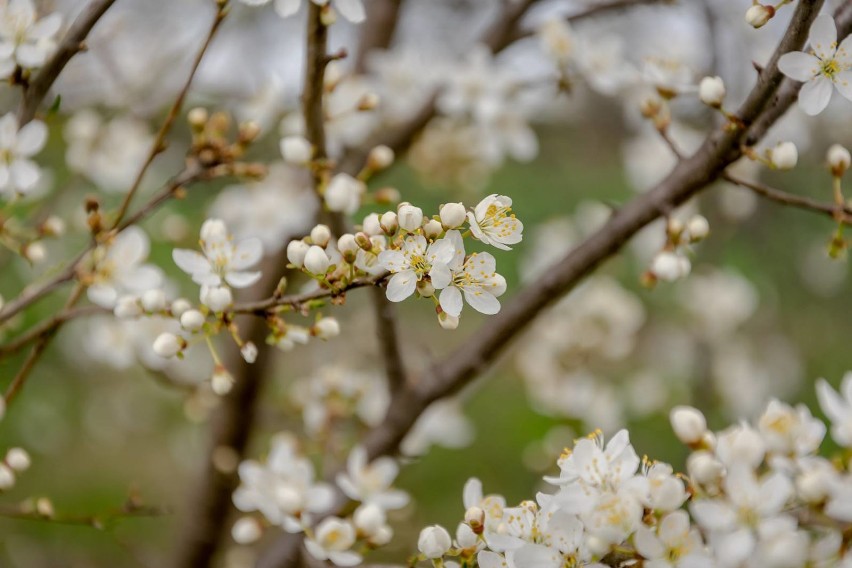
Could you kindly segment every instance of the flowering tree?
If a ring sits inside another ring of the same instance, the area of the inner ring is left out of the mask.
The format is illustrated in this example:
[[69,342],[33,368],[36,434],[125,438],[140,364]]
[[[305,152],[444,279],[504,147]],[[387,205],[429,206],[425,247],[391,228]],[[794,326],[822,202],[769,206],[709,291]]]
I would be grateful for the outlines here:
[[[841,185],[850,165],[849,128],[834,132],[819,117],[848,125],[852,95],[852,1],[781,0],[777,5],[644,0],[462,2],[451,15],[452,3],[391,0],[202,0],[158,6],[164,21],[149,21],[151,7],[126,0],[91,0],[83,6],[38,6],[30,0],[0,2],[0,71],[10,84],[0,125],[0,243],[4,245],[0,308],[0,362],[10,420],[51,356],[54,372],[94,364],[112,380],[136,368],[178,391],[187,419],[205,424],[206,449],[197,463],[167,562],[174,567],[356,565],[367,562],[527,568],[575,566],[782,567],[852,565],[852,473],[852,374],[838,389],[820,379],[815,392],[836,447],[820,452],[828,427],[805,406],[784,403],[800,373],[787,340],[762,330],[750,335],[741,329],[757,310],[756,287],[731,269],[691,269],[713,234],[695,198],[704,191],[722,194],[720,209],[732,224],[755,208],[755,196],[827,217],[835,228],[823,249],[841,263],[852,212]],[[474,443],[471,424],[461,411],[462,394],[516,341],[515,364],[536,411],[574,421],[593,433],[574,441],[543,444],[545,489],[514,507],[473,477],[441,492],[462,493],[454,535],[438,524],[411,535],[398,525],[420,496],[396,487],[399,471],[437,445],[460,447]],[[524,186],[492,191],[503,163],[534,160],[546,125],[583,122],[578,109],[607,112],[601,103],[623,107],[624,165],[639,194],[616,206],[591,201],[537,226],[523,215],[533,202]],[[128,516],[164,516],[172,507],[148,505],[134,490],[120,508],[88,516],[58,509],[45,497],[9,503],[3,516],[106,528]],[[671,465],[636,454],[624,422],[662,412],[689,453],[685,463]],[[764,171],[795,169],[807,135],[826,145],[823,200],[776,188],[759,181]],[[672,335],[673,315],[651,309],[615,277],[592,273],[633,239],[634,281],[680,302],[686,323]],[[295,30],[303,46],[281,48],[292,71],[274,76],[250,62],[251,47],[268,30],[276,38]],[[10,447],[0,467],[0,489],[10,491],[33,460],[21,447]],[[401,168],[454,191],[440,201],[388,180]],[[452,333],[452,349],[420,366],[411,352],[441,342]],[[286,383],[287,404],[264,405],[264,387]],[[352,365],[343,352],[354,345],[380,363]],[[527,235],[517,284],[505,267]],[[702,357],[712,369],[685,387],[665,378],[699,373]],[[671,48],[686,28],[698,58]],[[704,415],[725,414],[735,425],[713,431]],[[362,303],[374,318],[377,341],[365,336]],[[477,313],[486,317],[470,334],[456,328]],[[435,39],[459,14],[450,38]],[[157,45],[139,54],[144,34]],[[298,365],[307,378],[294,379],[289,371]]]

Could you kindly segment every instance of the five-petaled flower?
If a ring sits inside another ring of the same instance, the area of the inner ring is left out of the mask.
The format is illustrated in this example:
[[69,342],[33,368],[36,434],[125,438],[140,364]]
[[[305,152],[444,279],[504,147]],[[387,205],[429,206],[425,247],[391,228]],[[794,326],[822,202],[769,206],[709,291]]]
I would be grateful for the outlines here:
[[258,262],[262,255],[262,242],[256,238],[245,239],[235,243],[222,220],[214,219],[207,219],[202,226],[200,243],[204,255],[195,251],[183,249],[175,249],[172,255],[175,262],[183,271],[191,275],[193,281],[202,286],[215,287],[222,285],[223,281],[234,288],[244,288],[250,286],[259,280],[261,276],[260,272],[245,270]]
[[35,187],[41,177],[40,168],[30,158],[42,150],[47,140],[47,128],[43,122],[36,120],[31,121],[19,129],[17,120],[14,113],[8,113],[0,119],[0,195],[11,197],[28,193]]
[[406,237],[400,250],[384,250],[378,256],[378,263],[385,269],[394,274],[387,285],[387,297],[390,301],[397,302],[401,301],[413,294],[418,282],[428,275],[432,285],[436,289],[442,289],[451,283],[451,274],[448,264],[452,260],[455,253],[452,242],[447,239],[441,239],[428,245],[425,236],[419,235],[411,235]]
[[462,294],[469,305],[481,313],[491,315],[498,313],[501,307],[497,297],[506,292],[506,280],[496,272],[496,262],[493,256],[487,252],[473,253],[465,258],[465,253],[463,240],[458,230],[447,231],[445,238],[454,244],[455,255],[449,265],[452,275],[452,282],[440,293],[440,305],[445,312],[458,318],[463,307]]
[[510,246],[519,243],[522,239],[523,224],[511,212],[512,199],[506,196],[492,194],[482,200],[475,208],[473,212],[467,212],[471,231],[474,237],[483,242],[502,250],[511,250]]

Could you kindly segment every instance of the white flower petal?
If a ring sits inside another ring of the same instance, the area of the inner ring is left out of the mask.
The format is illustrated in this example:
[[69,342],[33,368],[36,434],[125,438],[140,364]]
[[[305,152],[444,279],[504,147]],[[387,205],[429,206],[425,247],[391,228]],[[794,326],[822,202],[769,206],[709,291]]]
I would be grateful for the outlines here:
[[210,272],[211,268],[210,264],[207,258],[196,251],[184,249],[175,249],[172,253],[172,257],[176,265],[188,274],[198,274]]
[[458,317],[462,311],[463,305],[462,295],[459,289],[454,286],[448,286],[441,291],[439,301],[442,310],[453,317]]
[[334,5],[344,18],[353,23],[360,23],[365,20],[366,16],[365,10],[361,0],[335,0]]
[[829,59],[833,57],[835,50],[835,43],[837,39],[837,32],[835,23],[833,17],[828,14],[822,14],[815,19],[809,34],[809,42],[811,47],[821,59]]
[[804,84],[799,94],[799,107],[807,114],[813,116],[818,114],[824,110],[829,103],[833,89],[831,80],[824,76],[819,76]]
[[230,272],[225,275],[225,281],[234,288],[246,288],[254,284],[261,279],[262,273],[258,271],[256,272]]
[[818,58],[810,54],[802,52],[790,52],[785,54],[779,59],[778,68],[786,75],[795,80],[804,82],[808,81],[818,74],[820,67],[820,62]]
[[48,130],[46,126],[42,121],[34,120],[24,126],[17,134],[17,138],[15,146],[15,152],[19,155],[25,157],[30,157],[42,150],[46,142],[48,135]]
[[400,302],[412,295],[416,289],[417,279],[415,273],[410,270],[406,270],[393,275],[388,283],[386,295],[389,301],[396,302]]

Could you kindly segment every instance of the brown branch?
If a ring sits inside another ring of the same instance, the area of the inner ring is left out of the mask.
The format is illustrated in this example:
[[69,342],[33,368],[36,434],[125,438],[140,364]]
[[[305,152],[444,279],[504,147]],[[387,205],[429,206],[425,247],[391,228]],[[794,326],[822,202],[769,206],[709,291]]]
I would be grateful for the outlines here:
[[92,0],[76,19],[60,42],[52,56],[29,83],[25,90],[18,114],[19,124],[22,126],[32,120],[39,106],[65,66],[76,54],[85,49],[85,40],[91,30],[98,21],[116,0]]
[[[171,565],[177,568],[203,568],[211,565],[218,547],[226,541],[227,519],[232,510],[231,496],[238,483],[236,471],[222,472],[214,466],[213,453],[227,447],[239,460],[244,458],[247,444],[255,423],[255,415],[261,390],[269,374],[274,351],[265,341],[268,331],[265,318],[253,318],[239,325],[246,338],[258,346],[258,357],[252,365],[243,361],[234,343],[229,344],[226,360],[235,380],[233,389],[222,401],[211,421],[211,434],[206,461],[193,489],[186,517],[176,541],[176,551]],[[314,159],[321,162],[326,158],[323,103],[324,71],[329,60],[327,54],[327,29],[321,22],[321,7],[309,1],[307,27],[305,77],[302,99],[306,137],[314,146]],[[258,303],[273,295],[280,279],[280,270],[287,262],[286,251],[267,258],[261,267],[262,279],[251,291],[257,296],[249,305]],[[315,183],[319,185],[322,172],[315,171]]]
[[13,508],[9,507],[0,508],[0,517],[13,519],[81,526],[88,526],[102,531],[109,525],[117,521],[135,518],[155,518],[170,515],[170,511],[163,508],[128,503],[118,509],[111,510],[92,515],[54,514],[45,515],[33,509],[29,506],[22,506]]
[[750,190],[760,196],[783,205],[824,214],[837,221],[840,213],[840,221],[847,225],[852,225],[852,207],[844,206],[842,211],[838,211],[839,207],[833,203],[826,203],[806,197],[788,193],[761,183],[741,179],[726,173],[721,177],[734,184]]
[[368,6],[367,20],[361,25],[360,40],[354,66],[354,72],[359,74],[364,72],[369,54],[373,51],[386,49],[391,45],[402,4],[402,0],[373,0]]
[[383,275],[377,278],[357,278],[342,288],[333,290],[322,288],[304,293],[277,297],[273,296],[256,301],[235,304],[229,312],[237,314],[252,314],[264,316],[274,311],[276,307],[287,306],[297,309],[314,300],[338,296],[350,290],[368,286],[374,286],[380,284],[387,276]]
[[207,35],[192,64],[189,74],[171,107],[157,134],[145,161],[141,167],[130,188],[126,194],[120,206],[113,224],[113,228],[118,227],[126,214],[135,195],[139,189],[147,171],[157,156],[166,149],[166,139],[182,107],[191,85],[203,58],[208,49],[226,14],[227,1],[217,3],[217,8],[215,16]]
[[54,331],[59,327],[68,321],[97,314],[111,313],[101,306],[90,305],[82,307],[63,310],[56,315],[41,322],[30,328],[7,343],[0,346],[0,360],[16,352],[32,342]]

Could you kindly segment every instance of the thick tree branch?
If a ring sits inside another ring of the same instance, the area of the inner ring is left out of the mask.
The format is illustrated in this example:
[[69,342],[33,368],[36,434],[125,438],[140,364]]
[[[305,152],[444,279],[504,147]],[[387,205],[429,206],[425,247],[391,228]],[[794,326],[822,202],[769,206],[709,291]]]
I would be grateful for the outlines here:
[[369,54],[373,51],[386,49],[391,45],[402,4],[402,0],[373,0],[368,5],[367,19],[362,25],[360,33],[360,40],[354,66],[354,73],[364,73]]
[[53,55],[29,83],[25,90],[18,115],[19,122],[21,126],[33,119],[38,108],[61,72],[74,55],[85,49],[84,41],[93,27],[109,8],[114,4],[115,0],[92,0],[73,23],[61,41]]

